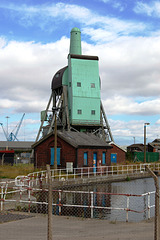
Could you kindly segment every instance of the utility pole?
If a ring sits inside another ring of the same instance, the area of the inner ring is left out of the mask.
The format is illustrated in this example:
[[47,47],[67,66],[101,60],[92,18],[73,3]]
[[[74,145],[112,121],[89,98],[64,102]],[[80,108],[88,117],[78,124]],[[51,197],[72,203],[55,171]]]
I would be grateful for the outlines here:
[[54,133],[54,170],[57,170],[57,121],[56,110],[55,113],[55,118]]
[[144,163],[146,163],[146,126],[151,124],[149,123],[144,123]]
[[9,116],[6,116],[7,122],[7,143],[6,150],[8,150],[8,122]]

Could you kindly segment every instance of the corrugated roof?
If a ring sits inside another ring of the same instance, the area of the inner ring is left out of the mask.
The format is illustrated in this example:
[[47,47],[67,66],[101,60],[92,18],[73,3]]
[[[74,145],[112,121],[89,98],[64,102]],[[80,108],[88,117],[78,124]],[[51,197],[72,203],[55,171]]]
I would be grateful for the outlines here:
[[[97,147],[102,148],[102,147],[106,148],[110,148],[111,146],[107,143],[101,139],[97,136],[93,135],[95,134],[87,133],[87,134],[82,132],[64,131],[58,131],[57,133],[58,137],[59,137],[71,145],[76,148],[79,147]],[[46,136],[38,142],[33,145],[33,147],[34,147],[39,144],[53,134],[54,135],[53,131],[52,133]]]
[[7,141],[9,142],[5,141],[0,141],[0,149],[5,149],[7,145],[9,149],[31,149],[31,147],[34,142],[28,141]]
[[116,142],[111,142],[108,144],[113,145],[114,145],[120,149],[125,152],[127,152],[126,147],[127,146],[120,146],[115,143]]
[[100,147],[109,147],[109,144],[108,144],[101,139],[97,136],[93,135],[95,134],[87,133],[88,134],[81,132],[75,132],[69,131],[66,131],[62,132],[58,132],[58,136],[60,137],[72,145],[76,147],[83,146]]

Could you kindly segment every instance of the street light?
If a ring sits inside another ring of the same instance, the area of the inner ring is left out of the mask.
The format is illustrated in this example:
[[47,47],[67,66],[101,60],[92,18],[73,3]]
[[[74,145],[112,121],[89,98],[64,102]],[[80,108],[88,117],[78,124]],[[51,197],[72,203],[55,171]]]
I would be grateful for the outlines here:
[[7,123],[7,143],[6,150],[8,150],[8,119],[11,117],[7,116],[6,115]]
[[146,126],[151,124],[149,123],[144,123],[144,163],[146,163]]

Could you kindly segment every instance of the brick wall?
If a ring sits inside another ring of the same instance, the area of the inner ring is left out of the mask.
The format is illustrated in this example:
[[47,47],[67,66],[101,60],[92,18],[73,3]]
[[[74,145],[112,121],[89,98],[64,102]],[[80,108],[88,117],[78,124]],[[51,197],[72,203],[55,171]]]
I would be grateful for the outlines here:
[[[44,167],[47,165],[45,164],[50,164],[51,154],[51,148],[54,148],[54,134],[34,148],[34,158],[34,165],[38,167]],[[60,156],[60,160],[61,166],[60,164],[59,168],[65,168],[66,166],[66,162],[73,162],[75,168],[76,160],[76,149],[70,145],[66,142],[59,138],[57,140],[57,147],[62,149],[61,150]]]
[[[86,166],[93,167],[93,155],[96,151],[97,155],[97,166],[102,165],[102,155],[104,151],[106,154],[106,164],[104,165],[110,165],[110,156],[108,153],[109,149],[101,149],[93,148],[95,149],[85,148],[81,148],[77,149],[72,146],[65,141],[58,137],[57,142],[57,148],[61,148],[60,157],[60,164],[59,168],[66,168],[66,162],[73,162],[73,167],[84,167],[84,152],[88,152],[88,165]],[[35,167],[39,167],[38,168],[42,167],[46,168],[46,164],[50,164],[51,154],[51,148],[54,148],[54,135],[52,135],[40,143],[39,144],[39,145],[35,147],[34,152],[35,159],[34,161]],[[101,159],[101,163],[99,162]]]
[[124,164],[126,160],[125,157],[126,159],[126,155],[125,151],[124,151],[115,145],[113,144],[110,145],[114,148],[112,148],[107,150],[107,159],[109,159],[109,164],[111,164],[111,153],[116,153],[117,155],[117,164]]
[[[83,148],[79,148],[77,151],[78,166],[76,167],[85,167],[84,162],[84,152],[87,152],[88,154],[88,165],[86,166],[91,167],[93,167],[93,154],[96,153],[97,153],[97,165],[100,165],[98,164],[102,165],[102,155],[104,151],[106,154],[106,164],[104,165],[109,165],[110,163],[109,158],[108,160],[107,154],[108,148],[107,150],[105,149],[98,149],[94,148],[96,149]],[[101,159],[101,163],[99,162]]]

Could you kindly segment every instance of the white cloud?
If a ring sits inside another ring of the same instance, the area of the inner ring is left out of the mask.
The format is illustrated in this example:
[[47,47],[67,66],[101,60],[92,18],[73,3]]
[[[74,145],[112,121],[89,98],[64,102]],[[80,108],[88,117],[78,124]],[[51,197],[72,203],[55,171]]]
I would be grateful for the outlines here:
[[152,1],[149,3],[144,3],[140,1],[141,2],[137,2],[136,7],[135,5],[134,11],[139,14],[145,14],[149,16],[158,17],[159,19],[160,15],[160,2],[158,1]]
[[[108,115],[120,114],[136,115],[150,115],[159,113],[159,108],[160,100],[159,96],[160,90],[159,80],[160,76],[159,62],[160,54],[160,37],[144,38],[133,38],[120,38],[110,44],[103,44],[93,45],[83,42],[83,54],[98,55],[100,59],[99,63],[102,88],[102,96]],[[17,112],[21,112],[24,108],[26,112],[39,112],[45,108],[51,93],[51,80],[56,71],[67,65],[67,56],[69,48],[69,39],[63,38],[55,43],[43,44],[31,42],[18,42],[12,41],[0,48],[0,64],[2,67],[0,70],[0,78],[3,79],[3,86],[1,86],[0,107],[2,111],[8,108],[15,108]]]
[[117,9],[119,9],[120,12],[124,11],[125,7],[122,5],[123,4],[117,1],[116,0],[113,4],[113,7]]
[[63,38],[55,43],[43,44],[31,42],[18,42],[12,41],[7,43],[0,48],[0,63],[1,67],[0,72],[0,79],[2,80],[0,102],[1,112],[4,108],[6,109],[11,108],[15,108],[18,113],[24,109],[28,112],[39,112],[41,108],[45,108],[47,102],[50,96],[51,92],[51,81],[53,76],[59,69],[67,64],[67,57],[69,46],[69,39]]
[[[128,144],[133,144],[135,139],[135,143],[142,143],[143,145],[144,139],[144,124],[145,120],[137,120],[125,121],[115,120],[109,119],[110,124],[113,136],[117,143],[121,145],[126,145],[126,141]],[[151,142],[156,138],[160,138],[160,126],[154,125],[150,124],[152,125],[147,126],[146,133],[147,131],[146,137],[147,135],[147,143],[150,142]]]
[[[11,12],[11,18],[18,20],[20,25],[23,25],[23,27],[27,27],[33,25],[39,26],[41,28],[46,31],[50,31],[52,32],[55,28],[55,20],[57,28],[59,23],[65,22],[68,20],[76,21],[77,22],[84,26],[84,28],[88,28],[89,32],[92,27],[97,28],[101,28],[101,32],[105,31],[106,34],[108,31],[109,38],[107,41],[111,40],[111,35],[113,35],[113,40],[117,36],[122,35],[133,34],[133,35],[143,31],[146,29],[146,25],[137,21],[131,21],[121,20],[115,17],[111,17],[106,15],[102,16],[95,12],[85,7],[72,4],[66,4],[61,2],[56,4],[48,5],[47,4],[34,6],[30,7],[26,5],[22,5],[18,6],[9,4],[3,7]],[[119,2],[115,1],[114,2],[113,6],[120,9],[122,11],[122,7]],[[93,38],[91,33],[92,40],[98,40]],[[106,36],[104,40],[102,41],[106,40]],[[88,35],[90,34],[88,31]],[[87,35],[87,29],[86,30]]]
[[103,101],[105,109],[108,115],[141,115],[145,116],[145,115],[149,116],[153,115],[157,115],[159,114],[160,98],[158,99],[145,101],[140,103],[136,102],[135,99],[131,99],[127,97],[119,96],[114,96],[111,98],[109,98],[104,101]]
[[[160,41],[159,32],[150,33],[150,37],[138,37],[139,33],[145,34],[145,30],[150,28],[143,22],[121,20],[115,17],[103,16],[84,7],[61,3],[50,5],[47,4],[31,7],[25,5],[16,7],[13,5],[7,7],[12,10],[12,19],[17,21],[25,27],[37,25],[41,29],[49,31],[54,31],[55,21],[57,26],[61,22],[70,20],[81,24],[82,39],[87,36],[92,40],[94,44],[89,44],[83,41],[82,46],[83,54],[98,55],[99,59],[100,75],[102,83],[102,97],[107,116],[120,115],[134,116],[134,114],[141,116],[154,115],[159,115],[160,95],[160,86],[159,82],[160,74],[159,64],[160,54]],[[69,48],[69,39],[63,37],[57,42],[45,44],[32,42],[7,41],[4,37],[0,37],[0,74],[1,84],[0,107],[0,114],[7,112],[9,108],[14,112],[38,113],[45,108],[51,93],[51,80],[56,71],[67,65],[67,56]],[[113,136],[119,136],[130,137],[133,141],[133,136],[142,137],[144,121],[116,121],[111,119],[110,122],[113,132]],[[154,15],[158,14],[159,8],[158,1],[151,5],[143,4],[139,2],[135,11],[143,12]],[[148,132],[149,136],[154,139],[157,134],[160,130],[160,120],[157,120],[156,125],[149,127]],[[29,140],[30,135],[35,136],[38,130],[34,128],[35,133],[30,131],[29,125],[37,125],[38,122],[34,122],[30,119],[26,119],[27,136]],[[114,7],[122,7],[117,3]]]

